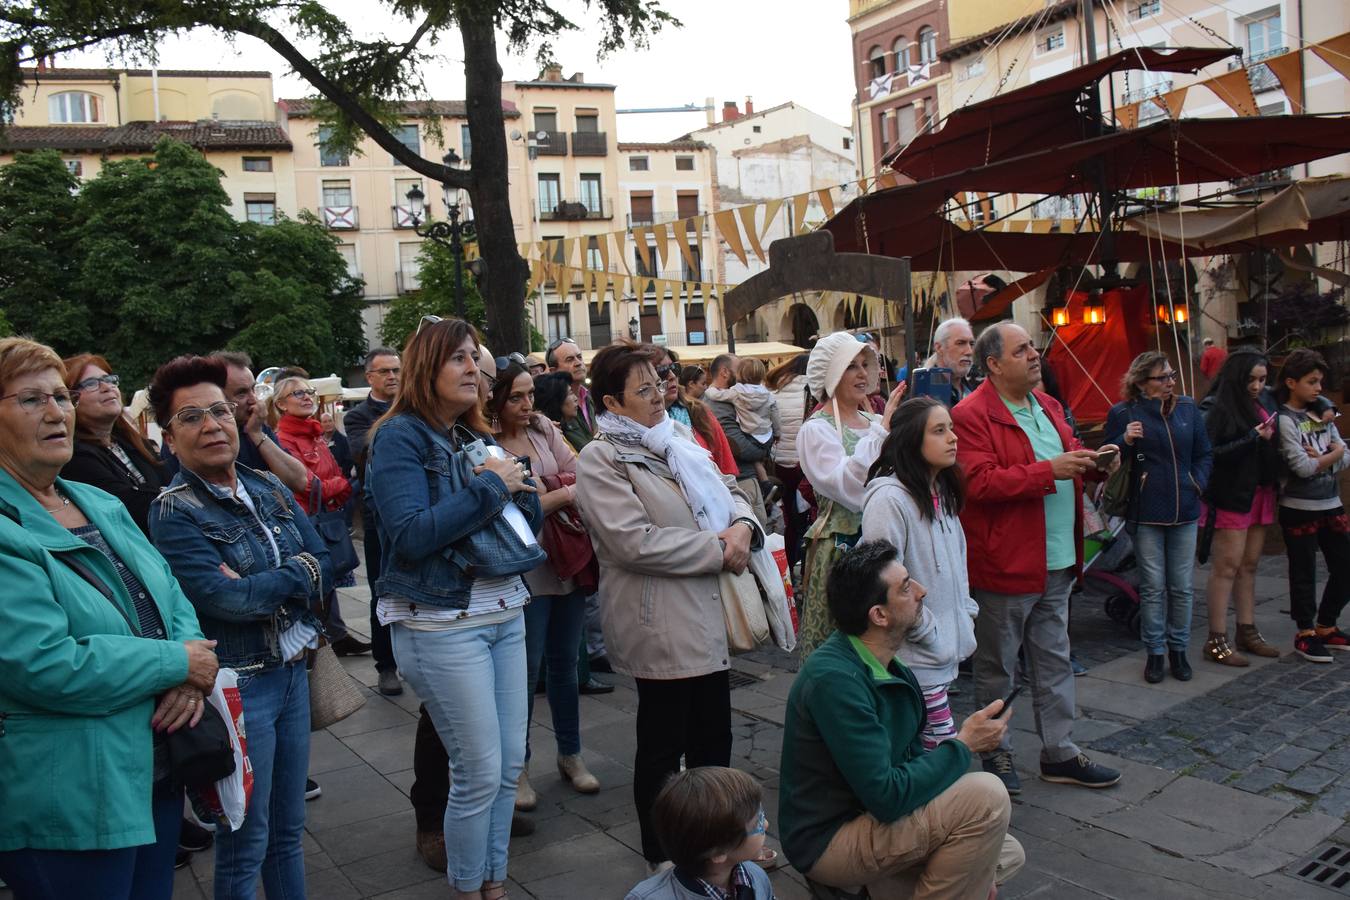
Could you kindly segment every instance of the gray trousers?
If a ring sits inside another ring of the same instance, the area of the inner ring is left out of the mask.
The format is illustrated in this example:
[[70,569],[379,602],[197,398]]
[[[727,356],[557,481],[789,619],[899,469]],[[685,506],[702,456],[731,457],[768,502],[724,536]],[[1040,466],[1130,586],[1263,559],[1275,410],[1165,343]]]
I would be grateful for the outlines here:
[[[975,625],[977,648],[972,661],[977,703],[980,708],[1010,695],[1018,665],[1018,649],[1024,650],[1025,671],[1035,715],[1036,728],[1042,742],[1041,761],[1055,764],[1076,757],[1080,751],[1070,738],[1075,714],[1074,680],[1069,656],[1068,621],[1068,602],[1074,579],[1072,568],[1048,572],[1044,593],[1011,595],[978,590],[971,591],[980,609]],[[1012,750],[1006,734],[998,750]]]

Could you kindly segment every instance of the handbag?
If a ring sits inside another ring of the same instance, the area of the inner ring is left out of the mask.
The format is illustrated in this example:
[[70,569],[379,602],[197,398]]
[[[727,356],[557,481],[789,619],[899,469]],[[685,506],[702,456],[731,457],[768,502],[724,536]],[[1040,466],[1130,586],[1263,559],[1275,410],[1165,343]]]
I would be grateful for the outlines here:
[[366,701],[366,695],[342,666],[331,646],[326,643],[309,655],[308,678],[310,696],[311,730],[316,731],[326,728],[350,716],[362,707]]
[[321,481],[316,477],[312,479],[306,511],[316,531],[328,550],[335,584],[358,568],[359,562],[347,524],[345,510],[325,510],[323,506]]
[[1131,453],[1122,452],[1120,466],[1107,478],[1102,495],[1102,509],[1107,516],[1130,519],[1136,507],[1139,488],[1139,480],[1144,461],[1142,447],[1138,447]]
[[759,584],[749,567],[739,575],[725,570],[719,573],[719,589],[727,634],[728,650],[733,653],[749,652],[769,640],[770,626]]
[[[575,505],[569,504],[548,515],[539,540],[548,555],[549,564],[558,578],[563,581],[572,580],[579,589],[592,593],[598,588],[598,567],[592,543]],[[546,490],[556,490],[575,482],[575,476],[566,474],[540,476]]]

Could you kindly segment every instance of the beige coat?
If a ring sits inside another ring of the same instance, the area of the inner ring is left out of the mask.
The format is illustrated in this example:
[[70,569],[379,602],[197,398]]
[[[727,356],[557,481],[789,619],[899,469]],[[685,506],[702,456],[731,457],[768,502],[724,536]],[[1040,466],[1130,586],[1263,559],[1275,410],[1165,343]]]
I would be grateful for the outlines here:
[[[701,676],[730,668],[718,578],[724,557],[716,533],[698,530],[689,504],[662,457],[645,449],[619,446],[600,436],[586,446],[578,457],[577,502],[586,521],[599,562],[601,617],[608,657],[615,669],[641,679],[669,680]],[[749,502],[730,477],[722,476],[736,503],[736,517],[754,518]]]

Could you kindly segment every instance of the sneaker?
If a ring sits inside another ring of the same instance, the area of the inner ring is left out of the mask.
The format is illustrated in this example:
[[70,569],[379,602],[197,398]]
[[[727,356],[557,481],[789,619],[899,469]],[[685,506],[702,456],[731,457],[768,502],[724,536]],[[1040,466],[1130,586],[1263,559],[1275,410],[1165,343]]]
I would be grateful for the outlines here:
[[355,656],[371,652],[373,645],[349,634],[340,639],[333,641],[331,645],[336,655],[341,656]]
[[306,782],[304,798],[307,802],[313,800],[321,796],[322,790],[318,783],[314,779],[307,778]]
[[397,696],[403,694],[403,688],[399,677],[396,671],[390,670],[378,672],[378,690],[381,695],[388,696]]
[[612,693],[615,689],[613,684],[607,683],[593,676],[588,681],[580,685],[578,689],[580,695],[595,695]]
[[1081,753],[1075,757],[1059,763],[1041,763],[1041,779],[1048,782],[1071,784],[1094,788],[1102,788],[1114,785],[1121,779],[1121,772],[1093,763],[1085,754]]
[[1329,663],[1333,661],[1329,651],[1321,638],[1314,633],[1297,634],[1294,644],[1295,652],[1306,660],[1321,663]]
[[178,843],[179,849],[191,852],[197,852],[205,850],[212,846],[214,838],[213,834],[200,826],[189,817],[182,820]]
[[1010,795],[1020,794],[1022,789],[1020,779],[1013,765],[1012,752],[1004,751],[995,752],[991,757],[982,759],[981,764],[984,771],[995,775],[1002,781]]
[[1088,672],[1088,668],[1079,662],[1075,656],[1071,652],[1070,657],[1070,663],[1073,677],[1080,677],[1085,676]]
[[191,851],[179,848],[176,852],[174,863],[175,870],[184,868],[190,863],[192,854]]
[[1335,625],[1329,631],[1317,630],[1316,636],[1323,644],[1327,650],[1344,651],[1350,651],[1350,638]]

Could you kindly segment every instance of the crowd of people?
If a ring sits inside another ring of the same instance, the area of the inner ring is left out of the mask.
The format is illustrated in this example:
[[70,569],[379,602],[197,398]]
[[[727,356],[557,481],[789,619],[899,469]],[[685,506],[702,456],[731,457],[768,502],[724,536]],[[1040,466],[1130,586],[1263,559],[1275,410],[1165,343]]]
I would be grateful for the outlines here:
[[[309,667],[325,643],[340,655],[372,653],[380,694],[400,695],[408,684],[421,702],[413,757],[417,852],[465,900],[506,897],[510,838],[533,831],[530,722],[537,693],[548,701],[559,778],[583,795],[603,789],[583,756],[581,694],[614,691],[596,672],[631,676],[638,700],[632,794],[650,877],[632,890],[636,900],[698,896],[772,898],[765,870],[788,861],[823,889],[869,888],[872,897],[993,897],[1026,857],[1007,829],[1020,778],[1008,734],[1008,710],[1023,687],[1034,708],[1042,780],[1105,789],[1122,778],[1073,742],[1075,670],[1069,647],[1069,600],[1083,567],[1085,509],[1110,478],[1125,484],[1125,529],[1136,547],[1145,682],[1193,677],[1188,657],[1196,551],[1209,559],[1207,660],[1230,667],[1280,653],[1256,628],[1254,575],[1269,526],[1279,523],[1288,553],[1295,653],[1318,663],[1350,645],[1337,620],[1350,595],[1350,533],[1337,482],[1350,457],[1322,391],[1330,368],[1314,351],[1293,350],[1276,371],[1257,349],[1228,351],[1202,401],[1179,395],[1170,358],[1150,351],[1133,360],[1094,450],[1085,447],[1070,412],[1046,385],[1048,366],[1025,329],[1002,321],[978,334],[959,317],[939,324],[926,368],[947,370],[942,389],[911,398],[904,378],[892,384],[872,336],[834,332],[774,367],[728,354],[687,366],[668,348],[621,340],[588,356],[568,338],[539,354],[494,357],[468,322],[426,316],[402,349],[374,347],[364,359],[369,396],[345,411],[323,407],[306,372],[284,368],[260,391],[247,356],[227,351],[166,361],[147,387],[158,447],[128,414],[115,366],[92,352],[66,358],[26,338],[0,339],[0,571],[18,599],[0,606],[0,876],[22,899],[82,896],[169,898],[175,865],[214,843],[217,898],[305,897],[304,807],[321,789],[309,776]],[[800,662],[785,712],[779,811],[784,860],[766,846],[761,786],[732,767],[731,657],[723,595],[781,533],[800,604]],[[242,827],[197,821],[167,751],[173,733],[197,727],[220,666],[237,673],[254,788]],[[336,598],[359,566],[349,529],[360,510],[371,642],[348,631]],[[963,664],[970,663],[977,711],[958,724],[949,701]],[[1319,548],[1331,574],[1318,601],[1314,576]]]

